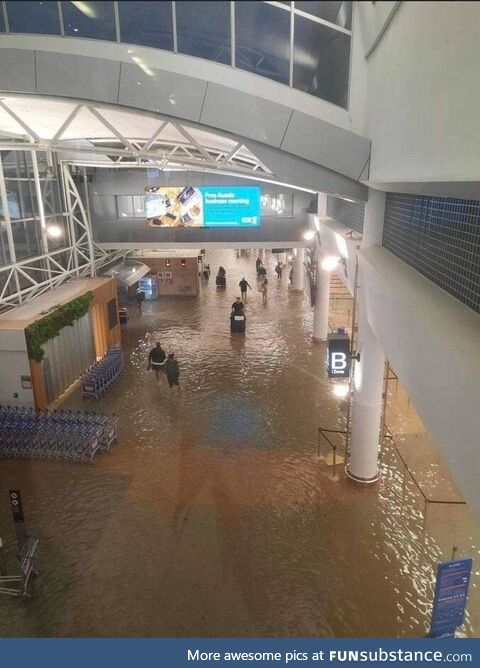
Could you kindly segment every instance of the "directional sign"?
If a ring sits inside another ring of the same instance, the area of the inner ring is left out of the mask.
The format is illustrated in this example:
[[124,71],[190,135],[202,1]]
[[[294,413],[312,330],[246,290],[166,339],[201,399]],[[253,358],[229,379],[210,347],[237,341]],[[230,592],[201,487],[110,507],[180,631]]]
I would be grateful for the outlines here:
[[336,378],[348,378],[350,373],[350,340],[348,335],[343,333],[328,334],[328,376]]
[[13,517],[15,523],[23,523],[24,519],[23,508],[21,499],[20,490],[9,490],[10,501],[12,509]]
[[463,625],[468,594],[473,558],[463,559],[440,563],[437,569],[437,578],[431,624],[430,637],[443,637],[454,636],[457,627]]

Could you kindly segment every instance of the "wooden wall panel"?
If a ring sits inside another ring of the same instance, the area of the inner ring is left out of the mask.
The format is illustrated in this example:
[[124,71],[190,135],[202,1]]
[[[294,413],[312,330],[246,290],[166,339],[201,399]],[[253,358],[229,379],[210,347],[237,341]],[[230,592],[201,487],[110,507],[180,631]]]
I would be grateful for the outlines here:
[[43,372],[42,363],[31,359],[29,360],[32,385],[35,407],[38,411],[47,408],[48,404]]
[[118,344],[121,338],[120,324],[118,323],[111,329],[109,328],[108,313],[108,302],[114,298],[116,301],[116,308],[118,314],[117,281],[113,278],[94,289],[94,299],[90,311],[95,347],[95,353],[97,357],[102,357],[106,352],[109,347]]

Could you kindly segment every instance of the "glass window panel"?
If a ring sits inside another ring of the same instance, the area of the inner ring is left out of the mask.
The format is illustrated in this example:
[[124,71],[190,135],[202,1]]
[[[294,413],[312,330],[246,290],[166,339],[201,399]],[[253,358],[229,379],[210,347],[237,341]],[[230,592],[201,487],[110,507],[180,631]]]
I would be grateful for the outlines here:
[[290,30],[290,13],[277,7],[258,2],[246,0],[235,4],[236,10],[235,22],[236,34],[236,66],[240,68],[269,78],[285,84],[289,84]]
[[6,179],[5,182],[9,207],[10,216],[11,220],[15,220],[27,218],[32,218],[34,214],[33,209],[32,193],[28,181],[17,181]]
[[60,26],[57,2],[53,1],[37,2],[28,1],[22,2],[9,1],[7,5],[8,18],[11,32],[26,33],[55,34],[60,34]]
[[351,29],[352,9],[352,1],[310,1],[295,1],[295,9],[298,9],[350,30]]
[[111,40],[116,41],[115,20],[113,2],[107,1],[104,2],[94,1],[92,2],[62,2],[64,22],[65,35],[97,39]]
[[134,218],[145,218],[146,214],[145,213],[145,198],[143,195],[137,196],[133,196],[133,200]]
[[176,3],[176,13],[178,48],[179,52],[226,64],[231,64],[230,12],[230,2],[195,2],[183,1]]
[[40,225],[39,221],[24,221],[12,222],[11,226],[17,260],[42,254],[41,245]]
[[129,218],[134,217],[133,196],[129,195],[118,195],[117,198],[117,202],[118,218]]
[[167,1],[161,2],[129,2],[121,1],[119,7],[121,41],[134,44],[139,44],[173,51],[172,3]]
[[263,193],[261,197],[261,210],[263,215],[268,216],[284,217],[291,218],[293,215],[293,193],[283,192],[270,192],[268,193]]
[[350,46],[350,36],[308,19],[295,15],[293,86],[298,89],[344,107],[347,106]]

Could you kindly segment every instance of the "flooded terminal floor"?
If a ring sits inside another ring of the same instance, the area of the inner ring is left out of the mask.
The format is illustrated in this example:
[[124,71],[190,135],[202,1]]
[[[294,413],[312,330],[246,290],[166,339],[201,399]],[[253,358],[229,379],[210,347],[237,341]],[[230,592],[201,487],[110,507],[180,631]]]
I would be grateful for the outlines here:
[[[335,477],[324,448],[317,449],[317,428],[345,429],[347,407],[334,396],[325,369],[325,345],[311,342],[312,312],[304,296],[290,291],[287,270],[279,282],[273,271],[275,255],[266,253],[270,287],[266,305],[256,287],[254,253],[237,258],[233,250],[208,253],[213,274],[198,298],[166,298],[145,304],[141,317],[132,305],[130,321],[122,328],[126,368],[120,380],[101,401],[83,403],[78,389],[61,406],[119,414],[119,445],[91,465],[8,460],[0,462],[2,504],[0,535],[11,543],[15,537],[6,495],[9,488],[21,488],[27,525],[40,538],[37,579],[28,602],[2,597],[1,636],[166,636],[423,637],[428,627],[436,563],[450,558],[454,545],[458,556],[479,556],[480,529],[466,505],[427,504],[399,455],[400,446],[415,450],[417,467],[424,447],[423,468],[419,475],[438,500],[459,498],[437,458],[430,466],[428,438],[409,439],[407,406],[396,398],[395,385],[389,392],[393,438],[384,445],[381,482],[366,488],[344,481],[341,465]],[[147,369],[147,354],[156,341],[177,355],[181,369],[181,391],[170,390],[163,375],[158,383]],[[246,338],[229,335],[229,312],[243,275],[254,288],[248,292]],[[473,575],[464,635],[477,636],[480,629],[479,571]],[[216,290],[214,275],[220,263],[227,269],[227,290]],[[335,324],[341,324],[342,312],[335,314]]]

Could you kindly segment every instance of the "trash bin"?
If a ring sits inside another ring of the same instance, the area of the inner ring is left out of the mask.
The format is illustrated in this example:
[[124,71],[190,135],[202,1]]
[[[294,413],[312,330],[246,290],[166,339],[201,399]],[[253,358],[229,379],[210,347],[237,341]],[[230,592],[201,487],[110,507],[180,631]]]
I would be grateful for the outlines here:
[[236,315],[232,314],[230,319],[231,329],[231,333],[245,333],[246,325],[246,319],[245,315]]

